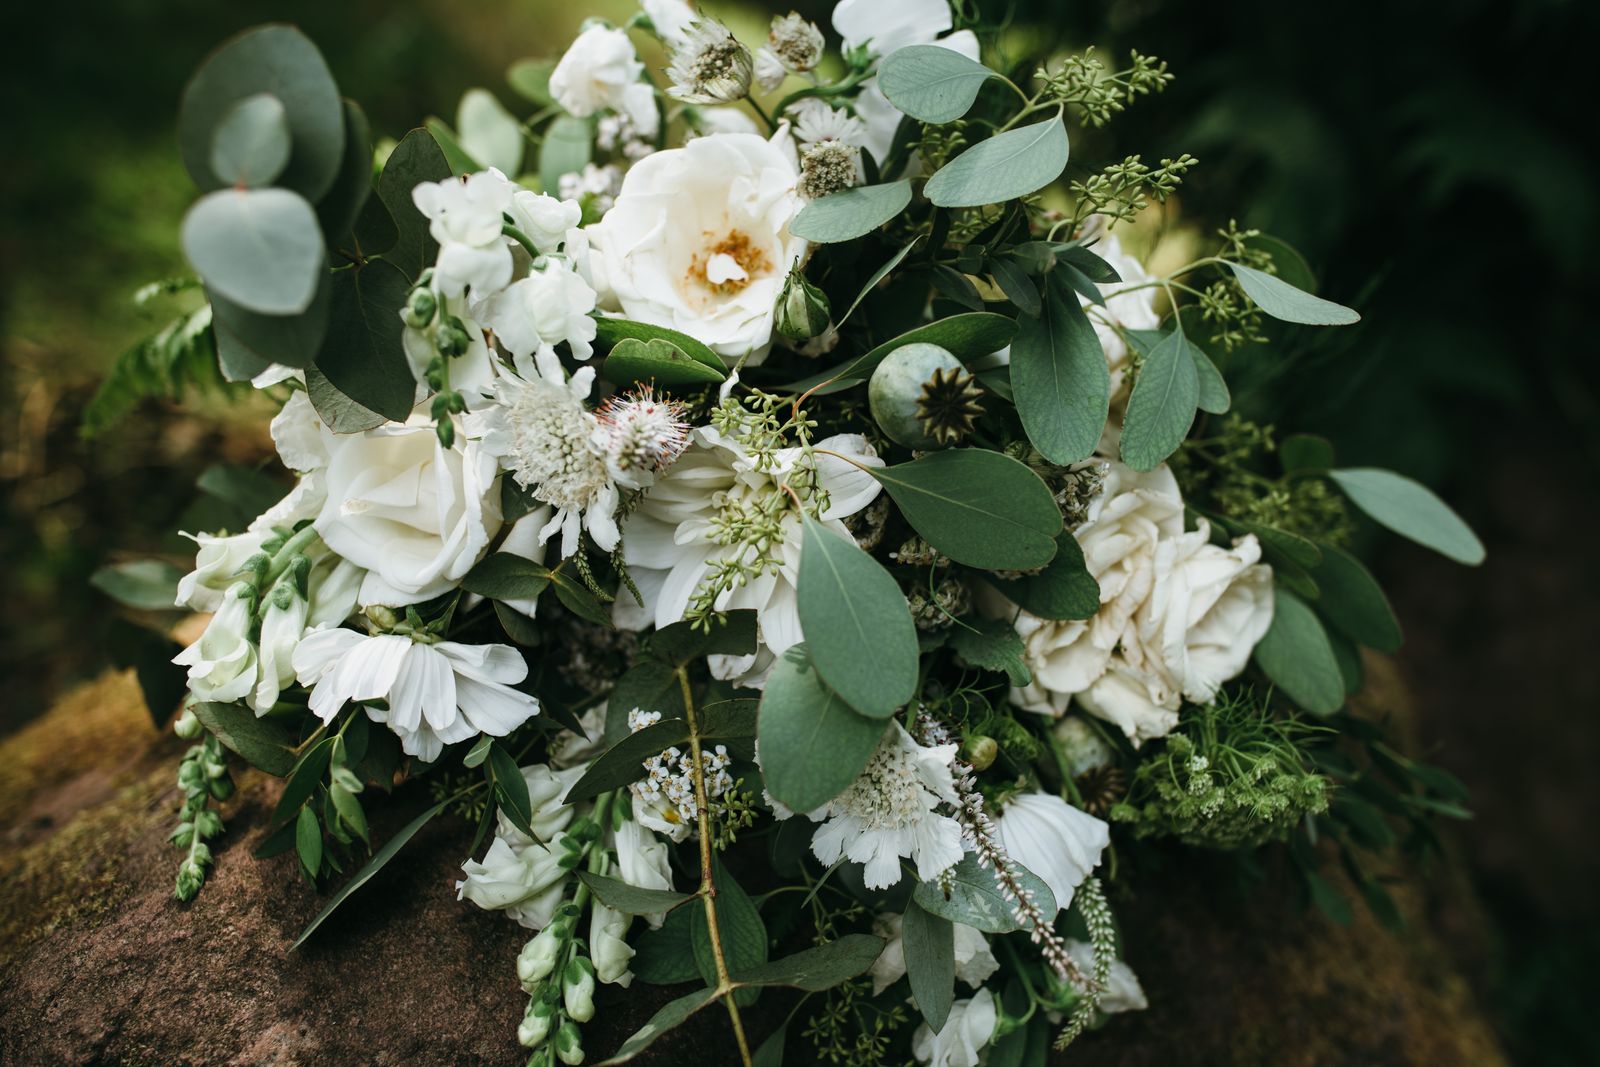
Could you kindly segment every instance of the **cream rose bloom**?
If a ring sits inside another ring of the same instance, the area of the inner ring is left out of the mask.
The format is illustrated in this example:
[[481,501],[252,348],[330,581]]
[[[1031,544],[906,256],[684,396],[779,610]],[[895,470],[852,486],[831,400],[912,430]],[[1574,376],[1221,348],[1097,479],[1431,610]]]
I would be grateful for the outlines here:
[[1060,716],[1074,698],[1085,710],[1119,727],[1135,745],[1166,734],[1176,725],[1181,701],[1208,702],[1220,685],[1242,671],[1252,650],[1270,624],[1272,613],[1271,571],[1260,562],[1260,544],[1250,535],[1225,548],[1210,543],[1209,524],[1185,533],[1183,501],[1174,477],[1164,465],[1145,475],[1110,461],[1102,490],[1076,534],[1089,572],[1100,584],[1101,608],[1088,620],[1061,621],[1041,619],[992,596],[984,600],[986,611],[1013,619],[1034,681],[1012,693],[1013,700],[1028,710]]
[[657,152],[636,163],[627,173],[615,203],[600,222],[586,229],[589,247],[583,259],[595,290],[610,294],[626,318],[683,331],[708,344],[718,354],[734,359],[750,354],[752,364],[762,359],[771,343],[775,302],[790,267],[804,256],[808,243],[789,232],[789,224],[805,203],[796,191],[798,170],[788,134],[784,130],[771,141],[754,134],[713,134],[695,139],[682,148]]
[[321,476],[326,486],[326,499],[314,522],[318,534],[336,554],[367,570],[359,595],[359,604],[397,606],[418,603],[450,590],[477,561],[502,525],[497,466],[494,457],[477,442],[459,434],[455,448],[442,448],[430,421],[419,419],[412,423],[386,425],[357,435],[325,434],[329,460]]

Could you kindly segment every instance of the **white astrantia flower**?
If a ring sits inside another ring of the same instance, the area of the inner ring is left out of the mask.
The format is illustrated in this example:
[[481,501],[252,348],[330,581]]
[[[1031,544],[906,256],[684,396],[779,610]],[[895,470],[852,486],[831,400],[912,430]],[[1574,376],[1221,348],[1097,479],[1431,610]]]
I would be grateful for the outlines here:
[[585,229],[588,250],[573,254],[591,282],[627,318],[688,333],[732,361],[746,356],[752,365],[763,359],[772,341],[774,307],[785,277],[806,252],[807,243],[789,232],[789,224],[805,203],[797,192],[798,164],[786,129],[770,140],[747,134],[715,134],[694,139],[681,148],[658,151],[631,167],[613,205],[599,222]]
[[326,483],[326,497],[314,522],[318,534],[335,553],[368,570],[358,599],[363,606],[380,604],[393,607],[419,603],[452,589],[478,560],[502,525],[496,457],[463,434],[450,449],[441,446],[431,419],[415,416],[405,424],[389,424],[358,434],[325,434],[330,462],[320,476]]
[[[1137,976],[1130,966],[1121,959],[1113,960],[1105,988],[1097,1002],[1098,1009],[1107,1014],[1113,1014],[1148,1009],[1148,1001]],[[1068,954],[1084,975],[1094,974],[1094,951],[1091,943],[1068,939],[1066,943]]]
[[568,49],[551,73],[548,86],[552,96],[571,116],[586,118],[603,109],[610,109],[627,115],[642,137],[655,137],[659,121],[653,89],[641,79],[644,69],[625,30],[597,24],[583,31]]
[[1184,506],[1175,478],[1165,465],[1143,475],[1118,462],[1108,462],[1101,490],[1074,534],[1083,549],[1087,570],[1099,583],[1101,607],[1092,619],[1073,621],[1045,620],[1019,610],[996,596],[980,593],[979,603],[989,615],[1013,619],[1033,682],[1012,692],[1012,701],[1029,710],[1060,716],[1074,699],[1087,711],[1119,727],[1135,745],[1170,732],[1184,698],[1201,704],[1212,699],[1222,683],[1238,675],[1272,620],[1271,569],[1260,563],[1260,546],[1252,534],[1237,540],[1230,549],[1211,544],[1209,525],[1201,519],[1196,530],[1184,532]]
[[867,129],[862,121],[845,109],[832,107],[816,97],[808,97],[799,102],[789,112],[794,117],[793,135],[801,145],[810,145],[827,141],[835,141],[858,148],[865,144]]
[[[483,324],[493,330],[502,347],[514,356],[530,356],[541,348],[566,343],[577,360],[588,360],[598,328],[591,314],[596,304],[596,293],[567,260],[551,258],[522,278],[474,303],[474,310]],[[452,385],[464,391],[465,387],[456,383],[455,366],[452,362]]]
[[671,62],[667,71],[672,84],[668,91],[669,95],[692,104],[725,104],[740,100],[748,94],[753,74],[752,54],[721,23],[708,19],[696,19],[672,46]]
[[955,1000],[951,1006],[944,1026],[936,1035],[925,1021],[920,1024],[912,1037],[912,1053],[917,1062],[928,1067],[978,1067],[983,1050],[993,1038],[998,1020],[998,1015],[992,992],[985,987],[970,999]]
[[552,349],[543,347],[531,358],[517,358],[516,373],[502,372],[491,387],[493,401],[466,417],[468,435],[481,440],[484,451],[499,461],[518,484],[554,508],[537,537],[543,544],[558,532],[562,535],[561,554],[564,559],[578,550],[581,534],[586,531],[602,551],[612,551],[620,537],[615,517],[621,497],[608,468],[597,418],[583,405],[595,377],[593,367],[580,368],[569,379]]
[[215,613],[200,636],[173,658],[173,663],[187,667],[188,688],[198,700],[230,703],[242,700],[254,693],[259,679],[259,659],[256,645],[251,639],[254,593],[249,583],[241,581],[232,585],[223,595]]
[[825,44],[824,36],[816,25],[792,10],[788,15],[775,16],[770,25],[766,48],[786,70],[797,73],[804,73],[816,67],[823,55]]
[[[976,990],[1000,968],[983,932],[957,921],[953,925],[955,977]],[[890,913],[878,916],[874,923],[874,934],[885,939],[884,948],[870,969],[874,984],[873,995],[878,995],[904,975],[907,971],[903,935],[903,915]]]
[[769,93],[774,91],[783,83],[790,73],[779,58],[769,47],[763,46],[754,52],[753,63],[753,82],[763,92]]
[[920,881],[930,881],[961,860],[963,852],[961,824],[935,809],[957,801],[951,766],[959,746],[954,743],[930,747],[919,744],[895,720],[857,780],[827,804],[807,815],[819,824],[810,843],[814,856],[826,866],[845,858],[864,865],[863,878],[868,889],[884,889],[899,883],[902,873],[900,859],[911,858]]
[[[842,37],[845,50],[864,47],[881,58],[908,45],[933,44],[948,48],[974,60],[979,59],[979,42],[972,30],[961,30],[942,37],[954,25],[949,0],[841,0],[834,8],[832,19],[834,29]],[[856,111],[867,127],[865,146],[880,162],[885,160],[903,114],[890,103],[874,77],[864,83],[854,102]]]
[[996,833],[1006,853],[1045,882],[1055,897],[1058,909],[1065,910],[1070,906],[1075,890],[1099,863],[1104,850],[1109,844],[1109,827],[1105,822],[1074,807],[1056,795],[1040,793],[1013,794],[995,820]]
[[311,687],[309,709],[327,723],[350,701],[386,701],[387,708],[366,707],[368,718],[388,726],[400,738],[403,752],[429,762],[438,758],[444,746],[480,735],[505,736],[539,712],[539,700],[512,687],[527,676],[527,663],[516,649],[503,644],[469,645],[446,641],[429,643],[394,634],[368,636],[349,629],[335,628],[310,633],[296,647],[292,660],[300,684]]
[[[710,656],[712,675],[744,685],[762,685],[777,656],[801,640],[796,588],[802,541],[802,521],[783,488],[804,456],[800,448],[779,449],[772,469],[760,469],[742,443],[710,427],[698,427],[691,436],[691,447],[663,474],[625,520],[624,551],[631,573],[645,600],[642,608],[629,597],[619,597],[613,610],[618,625],[628,629],[661,628],[683,619],[704,580],[719,565],[736,558],[752,561],[750,546],[728,540],[722,531],[738,527],[741,517],[778,508],[783,536],[762,546],[770,562],[760,572],[715,595],[715,611],[754,609],[758,612],[758,650],[750,656]],[[819,519],[840,536],[850,536],[842,521],[866,507],[880,494],[880,484],[858,466],[877,467],[884,465],[864,437],[845,434],[815,442],[818,487],[827,494],[828,505]],[[823,450],[854,458],[855,463],[823,454]]]
[[460,296],[469,288],[482,294],[503,288],[511,277],[513,262],[509,244],[502,234],[503,215],[510,206],[515,188],[498,170],[492,168],[463,177],[420,183],[412,190],[412,200],[419,211],[429,220],[429,233],[440,246],[431,284],[444,296]]

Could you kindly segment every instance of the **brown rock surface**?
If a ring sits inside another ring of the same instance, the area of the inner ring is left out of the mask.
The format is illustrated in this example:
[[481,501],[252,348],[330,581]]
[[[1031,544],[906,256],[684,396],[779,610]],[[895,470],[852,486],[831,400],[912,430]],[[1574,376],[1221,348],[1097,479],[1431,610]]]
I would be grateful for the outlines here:
[[[177,853],[165,840],[179,800],[172,774],[183,743],[151,731],[131,677],[115,673],[68,693],[48,714],[0,744],[0,1062],[10,1064],[521,1064],[512,1034],[525,1002],[512,974],[522,936],[506,919],[457,902],[451,884],[470,831],[456,821],[439,819],[297,953],[286,946],[322,905],[284,858],[260,862],[251,856],[276,795],[277,783],[249,773],[227,805],[216,870],[196,902],[181,905],[170,894]],[[1502,1057],[1434,927],[1439,901],[1465,891],[1452,879],[1401,895],[1414,926],[1397,938],[1362,916],[1348,929],[1302,912],[1274,885],[1241,896],[1218,863],[1190,860],[1140,884],[1137,895],[1117,902],[1132,962],[1143,978],[1153,1008],[1086,1037],[1064,1061],[1129,1064],[1496,1064]],[[593,1063],[678,991],[635,985],[631,991],[608,989],[587,1039]],[[653,1063],[722,1064],[733,1058],[721,1012],[710,1012],[651,1051]],[[415,790],[373,807],[375,836],[388,835],[427,801]],[[755,1041],[768,1034],[793,1001],[776,992],[745,1015]],[[793,1027],[788,1064],[810,1061]]]

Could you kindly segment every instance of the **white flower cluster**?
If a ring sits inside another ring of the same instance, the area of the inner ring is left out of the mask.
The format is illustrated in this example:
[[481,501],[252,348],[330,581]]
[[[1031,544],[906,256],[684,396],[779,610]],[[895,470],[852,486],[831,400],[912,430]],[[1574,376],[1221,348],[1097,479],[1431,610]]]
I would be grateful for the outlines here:
[[[642,825],[668,836],[675,842],[685,840],[698,819],[699,809],[695,789],[692,755],[672,746],[642,762],[646,777],[631,785],[635,816]],[[701,751],[701,767],[708,804],[722,797],[734,788],[735,782],[728,769],[732,762],[725,745],[718,744],[713,749]],[[661,713],[633,708],[628,714],[627,721],[631,732],[637,732],[660,721]]]

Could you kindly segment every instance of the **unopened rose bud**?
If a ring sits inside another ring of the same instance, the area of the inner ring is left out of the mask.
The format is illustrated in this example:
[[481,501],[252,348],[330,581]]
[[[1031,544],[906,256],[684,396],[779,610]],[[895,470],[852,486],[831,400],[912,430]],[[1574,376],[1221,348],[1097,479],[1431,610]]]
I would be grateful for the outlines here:
[[820,335],[828,326],[831,314],[830,304],[825,294],[803,277],[800,267],[796,266],[788,275],[778,301],[775,326],[780,335],[792,341],[801,342]]

